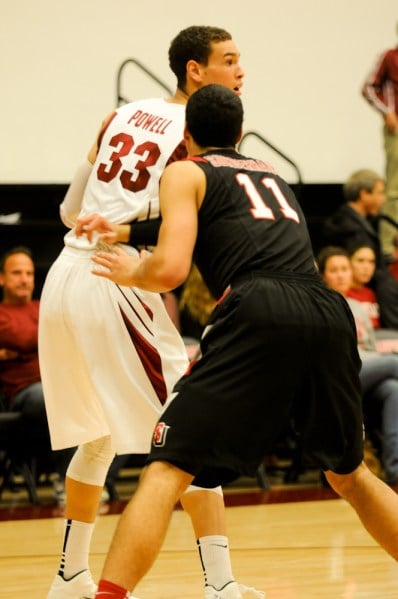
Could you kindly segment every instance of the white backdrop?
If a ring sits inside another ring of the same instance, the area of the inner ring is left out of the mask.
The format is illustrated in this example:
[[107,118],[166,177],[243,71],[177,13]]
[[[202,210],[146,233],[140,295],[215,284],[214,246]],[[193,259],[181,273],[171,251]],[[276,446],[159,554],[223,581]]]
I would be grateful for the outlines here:
[[[102,119],[116,104],[116,74],[124,59],[133,57],[141,61],[170,87],[174,88],[174,78],[168,67],[167,54],[169,43],[179,30],[193,24],[218,25],[230,31],[241,52],[241,63],[246,72],[243,100],[245,108],[245,130],[257,130],[298,164],[305,183],[341,182],[355,169],[367,166],[383,172],[384,158],[381,136],[381,119],[359,95],[362,82],[381,51],[397,44],[398,0],[280,0],[273,2],[266,0],[202,0],[198,1],[154,0],[147,2],[132,0],[16,0],[12,2],[0,0],[0,80],[1,84],[0,139],[0,183],[67,183],[91,144]],[[152,83],[135,68],[130,66],[123,71],[122,92],[130,99],[165,94],[161,88]],[[296,178],[293,170],[279,163],[271,152],[249,138],[242,148],[245,153],[267,158],[279,165],[282,173],[292,183]]]

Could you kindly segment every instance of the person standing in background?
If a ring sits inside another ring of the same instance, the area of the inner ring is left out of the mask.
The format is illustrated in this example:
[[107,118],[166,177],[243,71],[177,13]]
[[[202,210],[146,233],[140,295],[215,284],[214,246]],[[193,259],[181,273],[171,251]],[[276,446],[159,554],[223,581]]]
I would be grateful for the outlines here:
[[[362,88],[362,94],[365,98],[381,115],[383,119],[383,129],[385,156],[386,194],[387,200],[383,207],[382,212],[389,217],[398,222],[398,46],[383,52],[367,78]],[[380,223],[380,237],[383,251],[388,257],[393,256],[393,244],[396,233],[396,228],[383,219]]]

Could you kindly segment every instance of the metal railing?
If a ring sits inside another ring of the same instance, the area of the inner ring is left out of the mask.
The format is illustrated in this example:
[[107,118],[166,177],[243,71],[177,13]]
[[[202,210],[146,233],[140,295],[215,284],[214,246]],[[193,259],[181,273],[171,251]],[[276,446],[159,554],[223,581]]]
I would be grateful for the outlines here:
[[251,130],[244,133],[238,145],[238,150],[241,151],[243,143],[246,139],[252,136],[259,140],[265,145],[271,149],[283,159],[292,166],[296,173],[298,185],[301,186],[303,182],[301,173],[298,165],[278,148],[259,133]]
[[151,71],[144,65],[138,60],[134,58],[127,58],[121,65],[118,70],[116,84],[116,105],[119,106],[124,103],[128,103],[130,100],[124,97],[121,92],[122,75],[125,68],[128,64],[133,64],[139,69],[147,75],[151,79],[159,85],[171,96],[173,92],[172,89],[160,79]]

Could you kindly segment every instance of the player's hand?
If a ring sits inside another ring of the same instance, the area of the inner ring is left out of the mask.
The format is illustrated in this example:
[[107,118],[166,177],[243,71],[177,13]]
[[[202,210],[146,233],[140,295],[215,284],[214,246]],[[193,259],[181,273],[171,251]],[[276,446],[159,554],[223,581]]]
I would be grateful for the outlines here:
[[141,257],[136,256],[132,256],[120,248],[115,246],[111,252],[106,252],[100,251],[93,255],[92,260],[95,264],[95,265],[92,271],[95,275],[109,279],[119,285],[126,286],[131,286],[133,283],[133,274],[135,270],[141,262]]
[[107,243],[115,243],[117,240],[117,226],[104,217],[95,213],[87,215],[78,218],[75,228],[76,235],[79,237],[85,233],[89,241],[92,241],[92,236],[93,232],[99,232],[101,240]]

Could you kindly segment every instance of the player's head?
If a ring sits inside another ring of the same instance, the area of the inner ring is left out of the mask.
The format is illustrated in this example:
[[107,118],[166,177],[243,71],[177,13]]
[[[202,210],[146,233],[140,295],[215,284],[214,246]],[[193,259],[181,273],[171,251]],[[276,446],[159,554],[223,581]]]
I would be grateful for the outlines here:
[[227,148],[234,147],[241,136],[243,119],[243,107],[240,98],[232,91],[222,85],[210,84],[198,90],[189,98],[186,109],[186,129],[200,148],[214,147],[219,148]]
[[202,86],[212,83],[222,84],[239,94],[243,83],[244,73],[239,64],[239,53],[230,33],[221,28],[209,26],[191,26],[181,31],[172,41],[169,50],[169,65],[177,79],[177,87],[189,95]]

